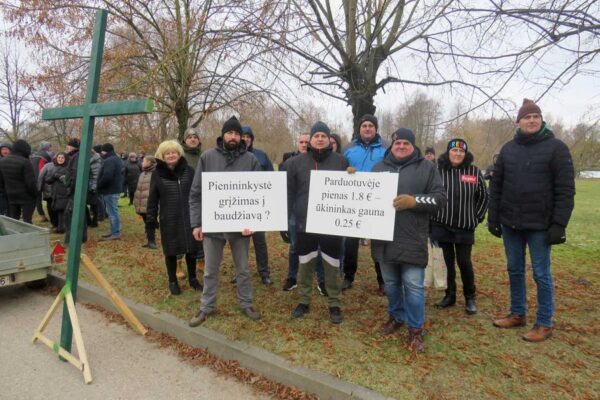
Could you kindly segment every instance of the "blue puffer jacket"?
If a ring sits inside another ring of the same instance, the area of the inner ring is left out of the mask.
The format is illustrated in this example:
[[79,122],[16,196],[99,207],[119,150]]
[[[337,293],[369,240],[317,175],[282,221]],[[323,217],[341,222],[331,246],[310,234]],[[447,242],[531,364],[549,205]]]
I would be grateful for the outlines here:
[[386,145],[378,133],[373,140],[368,144],[364,144],[360,137],[355,138],[343,152],[344,157],[348,160],[349,164],[358,171],[363,172],[371,172],[375,164],[383,160],[386,152]]

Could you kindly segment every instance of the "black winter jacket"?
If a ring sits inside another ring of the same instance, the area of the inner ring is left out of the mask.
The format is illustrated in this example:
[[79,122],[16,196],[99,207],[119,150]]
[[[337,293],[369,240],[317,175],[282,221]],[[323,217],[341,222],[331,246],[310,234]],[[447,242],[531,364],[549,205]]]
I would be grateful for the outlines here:
[[97,189],[98,193],[103,194],[114,194],[121,193],[123,189],[123,177],[122,173],[123,163],[119,157],[113,152],[109,152],[102,156],[103,157],[103,161],[98,180]]
[[128,159],[125,163],[125,181],[128,187],[129,193],[135,193],[137,186],[138,180],[141,173],[141,169],[137,162],[132,162]]
[[430,216],[446,205],[446,193],[435,165],[423,157],[419,149],[415,148],[416,155],[407,162],[400,165],[392,154],[388,153],[385,158],[373,167],[373,172],[380,172],[397,173],[399,177],[398,182],[397,195],[408,194],[414,196],[417,203],[414,208],[395,212],[394,237],[392,242],[376,240],[372,240],[372,255],[374,260],[380,262],[388,262],[412,265],[425,268],[428,262],[428,241]]
[[488,195],[483,176],[478,167],[472,164],[474,156],[468,151],[461,165],[457,167],[452,167],[447,153],[442,154],[439,158],[437,164],[442,181],[446,191],[447,203],[432,219],[436,222],[447,227],[458,229],[471,231],[475,229],[477,225],[483,221],[487,210],[488,200]]
[[491,183],[488,222],[499,223],[518,230],[547,230],[551,224],[557,224],[563,227],[567,227],[574,205],[575,185],[572,158],[566,145],[552,134],[545,123],[540,132],[532,135],[523,135],[518,131],[513,140],[503,146],[498,157]]
[[147,207],[147,221],[154,225],[159,219],[162,246],[164,255],[169,256],[191,253],[197,253],[198,245],[192,234],[189,211],[189,195],[194,175],[194,170],[188,166],[186,160],[181,156],[174,169],[170,169],[164,161],[158,159],[156,169],[152,174],[150,184],[150,190]]
[[0,159],[0,192],[6,194],[9,204],[29,204],[35,202],[37,194],[37,184],[33,168],[29,158],[29,154],[24,154],[18,149],[13,149],[13,152],[9,155]]
[[52,175],[48,176],[45,180],[47,184],[51,185],[52,199],[52,208],[56,211],[63,211],[67,208],[67,204],[69,199],[69,192],[68,188],[61,180],[61,176],[66,176],[68,171],[66,163],[62,165],[55,165]]
[[307,215],[310,186],[310,180],[311,170],[341,171],[345,171],[349,165],[348,161],[340,154],[333,152],[331,148],[327,148],[319,152],[310,148],[307,152],[295,156],[289,159],[285,163],[285,169],[287,173],[288,218],[293,213],[296,218],[296,230],[300,232],[305,232]]

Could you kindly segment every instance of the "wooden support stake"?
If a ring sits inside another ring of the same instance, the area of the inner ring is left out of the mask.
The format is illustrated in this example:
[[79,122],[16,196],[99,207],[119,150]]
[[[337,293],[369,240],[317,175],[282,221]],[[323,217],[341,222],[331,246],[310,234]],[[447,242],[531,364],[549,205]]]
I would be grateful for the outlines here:
[[[34,333],[32,340],[33,344],[38,340],[47,346],[61,357],[80,370],[83,374],[85,383],[88,384],[92,382],[92,378],[80,328],[73,298],[71,291],[71,287],[70,283],[66,283],[62,290],[58,295],[47,313]],[[78,351],[79,359],[62,347],[58,343],[51,340],[42,333],[53,315],[63,301],[66,303],[75,338],[76,347]]]
[[108,295],[112,302],[127,321],[131,327],[142,335],[145,335],[148,331],[141,323],[126,304],[119,296],[97,268],[86,254],[81,254],[81,260],[83,264],[97,282]]

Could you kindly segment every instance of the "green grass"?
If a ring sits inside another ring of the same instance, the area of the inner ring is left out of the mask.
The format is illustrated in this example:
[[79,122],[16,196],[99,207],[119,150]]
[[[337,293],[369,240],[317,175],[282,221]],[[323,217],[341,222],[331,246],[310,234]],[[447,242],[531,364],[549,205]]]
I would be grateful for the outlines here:
[[[295,364],[320,370],[397,398],[437,398],[441,399],[486,398],[597,398],[600,390],[600,315],[598,308],[600,295],[600,181],[596,180],[578,180],[575,212],[567,231],[568,242],[553,249],[553,269],[556,287],[555,335],[552,339],[540,344],[526,343],[519,337],[530,328],[535,316],[535,287],[529,271],[528,298],[530,312],[528,328],[500,331],[491,325],[492,318],[508,313],[508,282],[501,240],[492,237],[483,226],[477,231],[477,241],[473,253],[478,291],[479,315],[468,317],[463,313],[461,298],[455,308],[437,311],[432,305],[444,292],[428,289],[426,310],[428,331],[425,354],[415,356],[406,349],[406,331],[384,339],[376,334],[386,317],[386,300],[376,294],[376,282],[367,247],[361,247],[359,270],[354,288],[343,294],[344,323],[337,327],[329,323],[325,299],[314,291],[311,312],[302,320],[292,320],[290,314],[297,302],[297,292],[282,292],[281,287],[287,272],[287,247],[275,232],[268,235],[270,261],[274,286],[264,287],[254,272],[253,280],[255,304],[264,317],[257,324],[242,316],[238,308],[234,286],[228,282],[233,275],[230,256],[227,252],[223,265],[217,314],[204,325],[233,339],[253,344],[283,356]],[[89,255],[120,294],[188,320],[199,307],[199,296],[182,280],[183,295],[169,296],[162,253],[141,248],[144,242],[143,223],[123,200],[121,210],[124,229],[123,240],[119,242],[98,242],[97,237],[108,230],[108,222],[91,232],[83,251]],[[251,248],[251,271],[256,271]],[[82,279],[91,282],[91,278],[82,271]]]

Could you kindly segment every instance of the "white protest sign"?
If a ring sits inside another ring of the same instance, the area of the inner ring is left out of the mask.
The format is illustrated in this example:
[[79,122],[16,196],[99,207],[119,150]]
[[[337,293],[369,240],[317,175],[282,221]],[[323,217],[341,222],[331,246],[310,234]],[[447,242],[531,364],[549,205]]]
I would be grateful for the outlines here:
[[392,173],[363,173],[359,172],[352,174],[342,171],[312,171],[311,173],[306,232],[352,237],[385,240],[389,241],[393,239],[395,212],[393,201],[397,194],[398,174]]
[[255,231],[284,231],[288,229],[287,205],[287,181],[285,172],[202,172],[202,231],[206,233],[215,232],[240,232],[245,228]]

